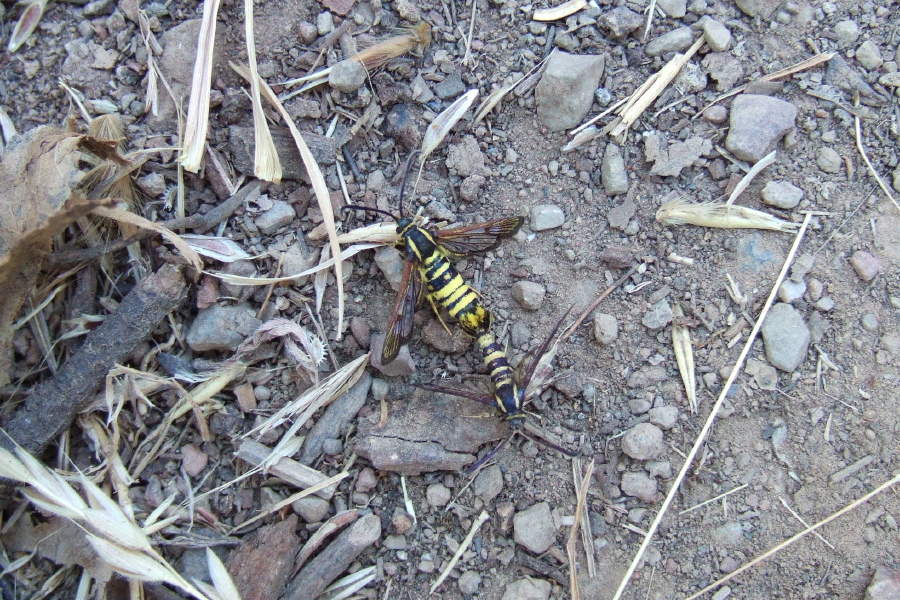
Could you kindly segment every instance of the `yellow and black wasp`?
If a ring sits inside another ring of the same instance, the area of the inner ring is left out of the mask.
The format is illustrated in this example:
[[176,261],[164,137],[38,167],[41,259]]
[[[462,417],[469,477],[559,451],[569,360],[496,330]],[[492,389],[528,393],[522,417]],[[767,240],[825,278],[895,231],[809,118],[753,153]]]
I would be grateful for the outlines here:
[[[496,340],[491,330],[481,333],[477,339],[493,386],[493,394],[471,388],[451,388],[438,385],[427,384],[420,386],[427,390],[471,399],[484,404],[493,406],[509,424],[514,432],[493,450],[473,465],[468,471],[475,471],[503,448],[517,433],[531,440],[549,447],[571,457],[575,455],[556,444],[532,435],[524,429],[526,416],[525,405],[535,394],[540,393],[546,382],[542,375],[537,377],[542,364],[549,364],[555,352],[554,340],[560,328],[570,311],[567,311],[559,320],[545,340],[526,354],[517,369],[513,371],[504,350]],[[552,343],[554,350],[550,350]]]
[[492,317],[484,305],[479,294],[465,282],[450,260],[493,249],[504,239],[514,236],[524,222],[524,217],[510,217],[452,229],[437,229],[430,227],[417,215],[411,218],[403,215],[403,196],[410,167],[416,154],[408,159],[400,193],[400,217],[381,210],[362,206],[348,205],[343,208],[375,212],[386,215],[395,220],[400,241],[398,245],[406,259],[396,302],[388,325],[381,358],[382,364],[388,364],[396,358],[402,346],[408,343],[412,336],[414,313],[422,294],[424,280],[427,295],[437,312],[437,305],[445,308],[467,334],[476,338],[491,329]]

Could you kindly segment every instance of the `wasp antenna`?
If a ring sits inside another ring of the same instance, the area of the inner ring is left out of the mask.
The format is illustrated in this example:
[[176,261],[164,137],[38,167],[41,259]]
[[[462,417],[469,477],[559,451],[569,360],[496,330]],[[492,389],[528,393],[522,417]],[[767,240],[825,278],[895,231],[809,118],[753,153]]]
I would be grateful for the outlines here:
[[400,217],[404,218],[404,204],[403,202],[405,193],[405,189],[410,171],[412,165],[416,156],[421,153],[419,150],[415,150],[409,156],[405,167],[399,195]]
[[470,475],[477,471],[479,469],[505,447],[506,444],[510,442],[517,432],[514,431],[511,435],[498,444],[496,448],[495,448],[486,455],[471,466],[466,472]]
[[386,211],[381,210],[376,208],[372,208],[364,206],[358,205],[345,205],[342,209],[343,211],[352,210],[359,210],[368,212],[372,212],[385,215],[395,221],[399,220],[396,216]]
[[528,439],[534,442],[545,446],[561,453],[570,458],[576,457],[576,454],[548,440],[533,435],[521,429],[518,433],[519,433]]

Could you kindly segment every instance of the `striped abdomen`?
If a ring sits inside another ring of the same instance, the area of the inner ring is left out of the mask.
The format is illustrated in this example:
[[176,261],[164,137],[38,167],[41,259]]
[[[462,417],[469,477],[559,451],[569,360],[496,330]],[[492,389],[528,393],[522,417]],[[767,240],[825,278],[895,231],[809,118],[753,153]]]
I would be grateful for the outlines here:
[[453,318],[457,319],[464,332],[473,337],[477,337],[491,328],[492,318],[490,313],[484,306],[477,292],[467,284],[448,258],[440,250],[430,233],[420,227],[412,227],[405,232],[404,238],[408,250],[413,252],[418,259],[422,275],[427,287],[427,292],[435,302],[446,309]]
[[515,426],[520,424],[523,417],[520,395],[517,388],[513,371],[503,349],[495,339],[492,331],[486,331],[477,337],[478,344],[482,351],[483,359],[488,370],[494,389],[494,402],[498,410]]

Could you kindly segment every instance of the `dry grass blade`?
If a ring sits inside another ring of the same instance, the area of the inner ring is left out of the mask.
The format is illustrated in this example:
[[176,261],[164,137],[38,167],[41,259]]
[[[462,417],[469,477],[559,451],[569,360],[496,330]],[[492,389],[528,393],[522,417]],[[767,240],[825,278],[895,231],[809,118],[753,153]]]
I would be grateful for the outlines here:
[[372,566],[351,574],[337,581],[324,590],[323,594],[319,597],[323,600],[344,600],[376,579],[376,567]]
[[421,162],[423,166],[427,158],[440,144],[446,136],[469,109],[479,94],[478,89],[471,89],[461,96],[443,111],[430,123],[426,130],[421,147]]
[[855,509],[894,485],[900,482],[900,473],[877,488],[810,527],[807,528],[743,565],[739,568],[687,598],[684,600],[693,600],[712,590],[759,563],[779,552],[808,534],[813,532],[834,520]]
[[188,172],[198,172],[201,166],[208,128],[212,69],[217,15],[219,10],[220,0],[204,0],[202,23],[198,39],[197,58],[195,62],[182,152],[178,159]]
[[14,123],[2,107],[0,107],[0,160],[2,160],[4,148],[17,133]]
[[858,150],[867,166],[870,173],[884,193],[899,211],[900,205],[891,192],[889,188],[877,172],[868,157],[863,146],[862,140],[861,125],[860,119],[858,115],[854,115],[856,144]]
[[535,10],[533,16],[533,20],[545,22],[563,19],[578,12],[588,6],[587,0],[570,0],[558,6],[552,8]]
[[735,199],[743,193],[753,180],[761,171],[774,162],[777,153],[774,149],[773,151],[757,162],[735,187],[732,193],[726,202],[726,205],[732,205]]
[[456,565],[462,555],[472,542],[480,526],[490,518],[487,512],[483,510],[476,521],[473,524],[468,534],[456,551],[445,569],[432,586],[429,593],[434,593],[437,588],[441,585]]
[[690,203],[678,195],[674,200],[667,202],[660,207],[656,214],[656,220],[667,225],[677,225],[688,224],[706,227],[731,229],[740,228],[748,228],[778,231],[792,233],[798,231],[799,224],[779,219],[765,212],[744,207],[712,202],[700,203]]
[[[329,239],[332,255],[340,257],[341,253],[338,241],[334,215],[329,192],[321,170],[311,151],[291,118],[275,94],[267,84],[256,76],[254,71],[253,79],[257,81],[261,92],[266,98],[277,110],[288,127],[298,149],[312,185],[318,205],[320,209]],[[343,289],[343,281],[341,260],[335,260],[334,265],[338,297],[338,311],[337,340],[341,337],[343,329],[344,309],[345,299]],[[232,68],[240,75],[246,79],[251,79],[251,73],[246,66],[231,63]]]
[[[580,592],[577,574],[576,551],[578,535],[583,520],[586,515],[585,508],[588,490],[592,479],[595,463],[593,459],[579,484],[578,477],[580,473],[580,461],[573,461],[573,472],[577,489],[578,498],[574,520],[566,545],[570,571],[570,588],[573,600],[580,600]],[[585,551],[589,567],[589,574],[593,577],[593,547],[590,541],[585,544]]]
[[622,595],[669,507],[677,494],[680,486],[700,449],[706,443],[706,438],[724,401],[744,363],[768,313],[777,296],[778,290],[785,277],[809,225],[812,215],[807,213],[793,244],[751,332],[729,376],[724,383],[721,391],[679,472],[672,484],[658,512],[647,531],[643,541],[621,581],[612,600],[618,600]]
[[253,0],[245,0],[244,5],[245,30],[250,78],[251,92],[250,92],[253,116],[255,140],[254,175],[260,179],[280,184],[282,170],[280,162],[262,105],[260,94],[261,79],[258,74],[255,44],[254,29]]
[[338,235],[338,242],[342,244],[373,243],[387,245],[396,245],[401,239],[397,232],[396,223],[384,222],[366,226]]
[[16,25],[10,38],[7,49],[8,53],[12,54],[18,50],[31,35],[41,20],[41,19],[48,0],[32,0],[26,3],[25,8]]
[[672,328],[672,336],[674,352],[681,377],[684,384],[691,412],[696,413],[697,407],[695,367],[689,329],[685,326],[678,323],[679,318],[683,318],[684,314],[680,304],[676,303],[673,312],[675,317]]
[[479,104],[475,111],[475,118],[472,124],[477,124],[487,116],[503,99],[506,95],[517,87],[531,79],[538,71],[543,72],[550,54],[515,82],[496,89],[484,99]]
[[406,476],[401,474],[401,485],[403,493],[405,509],[409,516],[412,517],[413,525],[417,524],[417,519],[414,506],[408,494],[406,483]]
[[194,250],[200,255],[210,258],[220,262],[229,263],[235,262],[241,260],[247,260],[253,258],[248,254],[235,242],[227,238],[218,236],[209,236],[194,234],[182,234],[180,237]]
[[325,359],[325,344],[319,337],[293,321],[282,318],[274,318],[262,324],[246,339],[238,347],[228,363],[236,362],[262,345],[274,339],[282,338],[287,353],[301,369],[305,371],[310,381],[318,381],[318,365]]
[[222,600],[240,600],[240,596],[236,587],[233,581],[224,565],[218,557],[211,549],[207,548],[206,551],[207,563],[210,577],[215,588]]
[[93,212],[97,215],[122,223],[126,223],[141,228],[151,230],[160,234],[176,247],[195,269],[202,270],[203,266],[202,258],[179,236],[167,228],[127,211],[119,209],[102,207],[96,207]]
[[626,104],[619,112],[622,121],[612,127],[610,134],[615,140],[623,137],[630,127],[659,96],[677,75],[683,67],[693,56],[705,42],[705,38],[701,36],[684,54],[677,54],[657,73],[652,76],[639,88],[631,96]]
[[[250,525],[261,519],[290,505],[296,501],[318,492],[326,488],[334,486],[350,475],[347,471],[343,471],[333,476],[288,497],[268,507],[264,511],[236,527],[234,531],[244,530]],[[293,454],[299,451],[299,445],[288,454]],[[269,461],[268,459],[263,462],[263,466]],[[273,448],[273,455],[278,450]],[[302,443],[302,437],[298,440]]]

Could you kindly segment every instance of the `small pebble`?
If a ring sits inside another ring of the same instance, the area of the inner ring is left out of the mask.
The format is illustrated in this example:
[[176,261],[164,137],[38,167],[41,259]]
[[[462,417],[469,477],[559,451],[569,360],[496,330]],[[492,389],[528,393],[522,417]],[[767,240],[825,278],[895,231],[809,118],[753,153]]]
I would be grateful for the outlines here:
[[377,484],[378,480],[377,476],[372,468],[366,467],[360,471],[360,472],[355,485],[355,491],[366,493],[374,489]]
[[514,535],[515,542],[535,554],[540,554],[546,551],[552,544],[555,539],[556,532],[554,527],[549,504],[545,502],[540,502],[526,510],[517,512],[513,519]]
[[865,313],[861,318],[861,324],[863,328],[869,331],[876,331],[879,326],[879,322],[875,314],[871,313]]
[[565,215],[561,208],[555,205],[544,204],[535,206],[531,209],[531,229],[536,232],[561,227],[565,221]]
[[656,480],[652,478],[644,472],[629,472],[623,473],[620,488],[625,495],[634,497],[646,503],[652,503],[656,501],[658,492],[658,484]]
[[623,452],[632,458],[639,460],[647,460],[655,458],[663,451],[664,447],[662,430],[655,425],[648,423],[640,423],[627,432],[623,437],[621,444]]
[[843,161],[837,151],[829,147],[823,147],[819,149],[816,161],[819,169],[827,173],[835,174],[840,173],[843,165]]
[[429,485],[426,491],[426,499],[429,505],[436,507],[441,507],[446,505],[451,499],[451,492],[447,487],[439,483]]
[[850,263],[857,274],[863,281],[868,282],[875,278],[880,271],[880,262],[870,253],[862,251],[856,251],[850,259]]
[[542,306],[544,298],[546,294],[546,288],[539,283],[527,281],[519,281],[514,283],[511,290],[511,294],[514,300],[521,305],[524,309],[532,311],[538,310]]
[[618,337],[618,320],[612,315],[603,313],[599,313],[594,316],[594,336],[597,342],[603,345],[608,345],[615,341]]
[[457,582],[460,592],[466,596],[471,596],[477,593],[481,584],[482,578],[476,571],[472,570],[473,571],[466,571],[461,574]]

